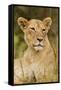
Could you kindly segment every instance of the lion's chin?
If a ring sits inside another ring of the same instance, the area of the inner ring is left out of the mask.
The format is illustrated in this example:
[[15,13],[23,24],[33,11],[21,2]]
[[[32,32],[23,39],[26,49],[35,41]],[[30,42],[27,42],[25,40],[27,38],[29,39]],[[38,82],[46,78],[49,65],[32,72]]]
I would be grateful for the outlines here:
[[43,50],[43,47],[39,46],[33,48],[37,51]]

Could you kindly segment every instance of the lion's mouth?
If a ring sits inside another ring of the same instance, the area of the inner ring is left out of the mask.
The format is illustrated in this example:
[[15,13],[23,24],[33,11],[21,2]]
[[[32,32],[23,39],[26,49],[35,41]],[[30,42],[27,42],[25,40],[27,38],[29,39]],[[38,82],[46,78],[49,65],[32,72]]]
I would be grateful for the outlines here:
[[37,45],[33,45],[33,47],[43,47],[43,45],[39,44]]

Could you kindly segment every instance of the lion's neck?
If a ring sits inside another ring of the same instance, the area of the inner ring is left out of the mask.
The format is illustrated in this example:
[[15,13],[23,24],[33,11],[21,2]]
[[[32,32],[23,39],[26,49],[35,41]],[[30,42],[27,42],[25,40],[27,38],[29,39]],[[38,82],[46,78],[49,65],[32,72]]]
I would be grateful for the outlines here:
[[31,58],[29,60],[33,61],[31,62],[36,61],[40,59],[43,60],[42,58],[44,58],[45,60],[46,55],[50,54],[54,51],[53,50],[50,44],[47,36],[46,36],[45,40],[46,38],[45,43],[46,46],[42,49],[43,50],[37,51],[33,48],[28,46],[28,49],[26,50],[25,57],[28,58],[26,57]]

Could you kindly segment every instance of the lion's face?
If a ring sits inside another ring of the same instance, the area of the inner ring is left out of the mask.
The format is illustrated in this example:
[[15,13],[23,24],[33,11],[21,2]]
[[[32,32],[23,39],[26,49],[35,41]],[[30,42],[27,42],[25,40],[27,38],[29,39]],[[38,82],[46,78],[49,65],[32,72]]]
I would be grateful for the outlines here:
[[50,17],[49,19],[49,17],[43,20],[44,21],[33,19],[32,19],[28,21],[25,19],[21,17],[19,18],[18,19],[18,26],[19,24],[24,33],[24,38],[28,46],[29,46],[35,49],[36,50],[42,50],[45,46],[46,45],[45,40],[47,34],[49,29],[50,29],[51,24],[52,22]]
[[24,33],[25,37],[25,40],[28,45],[32,47],[36,50],[38,50],[43,49],[44,45],[44,39],[46,35],[45,28],[45,26],[44,26],[42,21],[36,20],[31,20],[27,23],[29,24],[25,29],[25,35]]

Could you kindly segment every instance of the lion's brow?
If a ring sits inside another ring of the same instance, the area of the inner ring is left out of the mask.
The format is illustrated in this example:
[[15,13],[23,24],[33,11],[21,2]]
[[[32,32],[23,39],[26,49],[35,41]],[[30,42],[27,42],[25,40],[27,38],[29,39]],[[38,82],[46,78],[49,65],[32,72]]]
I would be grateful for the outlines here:
[[40,25],[41,25],[39,21],[36,22],[38,28],[42,28],[41,27]]

